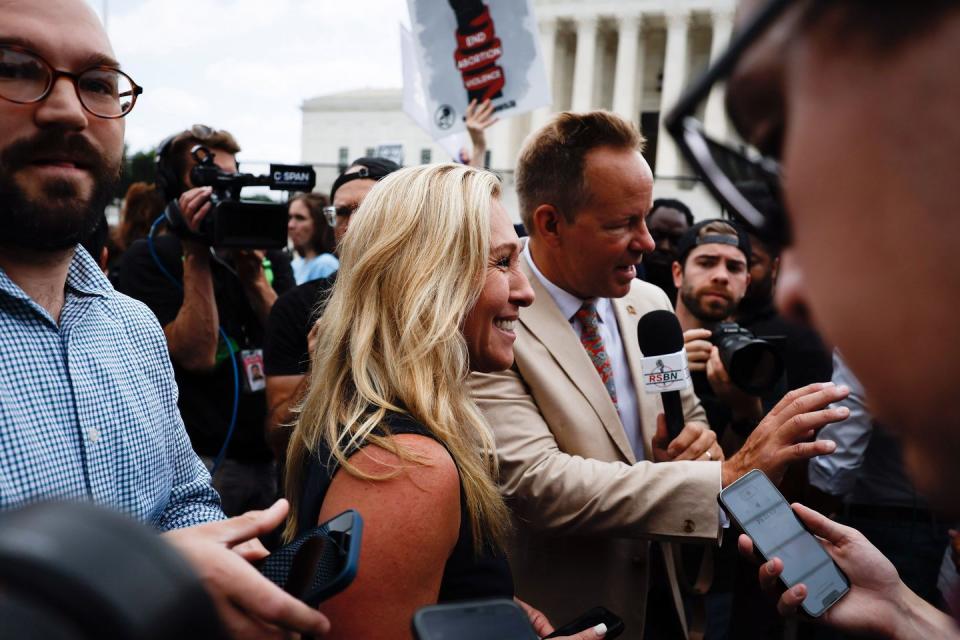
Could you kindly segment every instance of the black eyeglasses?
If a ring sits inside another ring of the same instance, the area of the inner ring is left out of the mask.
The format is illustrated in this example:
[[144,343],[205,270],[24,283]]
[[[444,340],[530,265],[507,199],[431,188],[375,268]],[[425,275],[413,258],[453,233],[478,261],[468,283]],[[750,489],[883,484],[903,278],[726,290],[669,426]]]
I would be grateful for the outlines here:
[[37,103],[48,97],[59,77],[66,77],[72,82],[81,105],[94,116],[111,119],[124,117],[133,109],[137,98],[144,91],[128,75],[118,69],[106,66],[95,66],[76,74],[54,68],[40,56],[26,49],[11,45],[1,45],[0,50],[0,98],[19,104]]
[[739,221],[760,237],[787,246],[790,240],[790,225],[783,202],[781,183],[781,169],[779,161],[763,155],[749,147],[736,148],[712,139],[706,135],[702,124],[694,114],[700,104],[708,98],[714,85],[732,72],[742,55],[793,2],[793,0],[771,0],[734,39],[724,53],[683,95],[665,121],[666,128],[691,166],[696,169],[715,198]]

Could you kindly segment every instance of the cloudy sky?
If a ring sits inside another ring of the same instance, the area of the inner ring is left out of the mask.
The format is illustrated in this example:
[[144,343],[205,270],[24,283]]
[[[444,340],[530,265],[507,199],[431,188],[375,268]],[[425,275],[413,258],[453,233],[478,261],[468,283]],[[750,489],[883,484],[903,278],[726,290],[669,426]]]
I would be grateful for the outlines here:
[[103,18],[105,5],[108,31],[118,57],[124,68],[145,90],[127,121],[126,138],[132,152],[152,148],[168,135],[198,122],[232,131],[243,148],[240,161],[297,162],[300,158],[300,103],[314,96],[353,89],[401,87],[399,23],[409,24],[406,0],[87,0]]

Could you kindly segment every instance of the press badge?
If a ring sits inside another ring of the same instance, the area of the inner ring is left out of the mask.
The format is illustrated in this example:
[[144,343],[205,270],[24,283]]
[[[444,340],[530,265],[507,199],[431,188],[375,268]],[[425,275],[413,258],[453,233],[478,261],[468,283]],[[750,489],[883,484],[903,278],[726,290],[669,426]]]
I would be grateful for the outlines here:
[[265,388],[265,378],[263,364],[263,349],[241,350],[241,360],[244,372],[244,393],[252,393],[260,391]]

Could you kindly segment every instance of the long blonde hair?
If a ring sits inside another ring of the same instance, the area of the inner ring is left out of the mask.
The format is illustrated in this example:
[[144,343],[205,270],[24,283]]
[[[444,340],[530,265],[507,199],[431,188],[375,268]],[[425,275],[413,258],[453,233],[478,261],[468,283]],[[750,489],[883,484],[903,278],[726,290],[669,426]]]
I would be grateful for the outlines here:
[[461,165],[445,164],[407,168],[387,176],[370,191],[352,218],[350,228],[340,246],[341,269],[320,321],[318,345],[313,353],[309,384],[287,451],[286,494],[292,504],[284,535],[291,540],[295,533],[306,463],[324,441],[335,459],[349,474],[376,481],[397,475],[370,477],[347,460],[361,443],[372,443],[396,454],[402,461],[420,464],[424,461],[395,443],[383,421],[387,411],[403,412],[423,424],[448,450],[457,466],[477,550],[485,540],[501,546],[508,526],[507,511],[496,485],[497,467],[491,430],[466,390],[469,363],[467,346],[460,328],[481,292],[489,256],[491,204],[500,194],[499,182],[493,174]]

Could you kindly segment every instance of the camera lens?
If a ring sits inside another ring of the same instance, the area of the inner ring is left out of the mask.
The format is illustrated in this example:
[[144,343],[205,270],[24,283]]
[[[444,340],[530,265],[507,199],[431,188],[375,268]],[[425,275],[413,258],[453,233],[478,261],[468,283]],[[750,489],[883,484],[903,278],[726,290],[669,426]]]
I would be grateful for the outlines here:
[[776,348],[767,341],[755,338],[752,333],[734,323],[722,323],[715,328],[712,340],[718,347],[720,357],[733,383],[742,390],[751,395],[763,395],[771,391],[776,385],[783,373],[784,368],[782,358]]
[[748,393],[755,395],[761,395],[772,390],[781,376],[783,368],[779,355],[770,344],[759,340],[754,340],[741,345],[729,355],[729,364],[725,364],[731,377],[735,384]]

